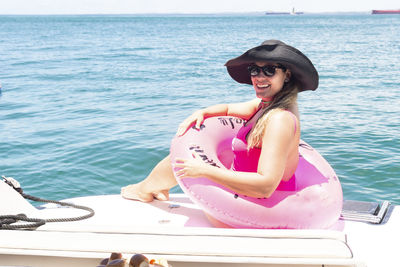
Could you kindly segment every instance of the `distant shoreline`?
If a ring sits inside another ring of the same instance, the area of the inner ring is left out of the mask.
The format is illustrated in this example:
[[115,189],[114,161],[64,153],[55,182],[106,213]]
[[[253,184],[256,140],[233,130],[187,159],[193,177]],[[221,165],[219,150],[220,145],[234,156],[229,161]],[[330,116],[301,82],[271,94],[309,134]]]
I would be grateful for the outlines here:
[[[292,16],[290,13],[286,14],[280,14],[277,10],[276,14],[270,14],[266,15],[266,13],[276,13],[273,11],[265,11],[263,12],[229,12],[207,13],[114,13],[97,13],[67,14],[54,14],[48,13],[39,14],[41,13],[33,14],[0,14],[0,16],[179,16],[183,17],[188,16]],[[294,16],[315,15],[371,15],[371,10],[367,11],[347,12],[310,12],[302,11],[301,14],[297,14]]]

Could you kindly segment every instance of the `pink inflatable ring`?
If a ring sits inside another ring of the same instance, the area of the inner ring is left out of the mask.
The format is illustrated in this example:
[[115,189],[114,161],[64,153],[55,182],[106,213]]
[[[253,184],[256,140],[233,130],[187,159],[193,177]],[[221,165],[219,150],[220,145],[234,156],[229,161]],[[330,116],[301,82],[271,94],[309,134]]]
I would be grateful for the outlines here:
[[[194,178],[177,179],[180,186],[193,202],[200,206],[204,212],[217,221],[221,222],[225,225],[236,228],[279,228],[302,229],[327,229],[336,223],[341,213],[343,197],[340,182],[333,169],[321,155],[309,145],[301,140],[299,148],[300,157],[298,166],[294,177],[287,182],[282,181],[275,192],[268,198],[255,198],[237,194],[229,189],[206,178]],[[171,159],[174,163],[176,158],[190,158],[193,149],[197,152],[206,163],[222,168],[230,168],[233,159],[232,146],[232,140],[245,121],[234,117],[213,117],[205,120],[200,130],[191,128],[183,136],[173,138],[171,146]]]

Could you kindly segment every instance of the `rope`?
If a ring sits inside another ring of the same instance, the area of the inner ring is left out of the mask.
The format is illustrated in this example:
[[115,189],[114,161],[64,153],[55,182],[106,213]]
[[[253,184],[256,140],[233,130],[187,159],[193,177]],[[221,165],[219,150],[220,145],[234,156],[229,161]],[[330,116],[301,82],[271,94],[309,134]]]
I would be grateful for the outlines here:
[[[7,230],[22,229],[33,229],[43,225],[46,223],[44,219],[29,218],[24,214],[19,214],[17,215],[6,215],[0,216],[0,230],[3,229]],[[19,221],[32,222],[32,223],[13,225],[10,224],[15,223]]]
[[[83,220],[92,217],[95,213],[93,209],[89,207],[84,206],[66,202],[51,200],[44,199],[26,194],[25,194],[17,181],[12,178],[8,178],[3,176],[4,181],[18,192],[25,198],[34,201],[38,202],[51,203],[56,204],[61,206],[72,207],[72,208],[84,210],[88,212],[86,215],[79,216],[66,218],[52,218],[48,219],[32,218],[28,218],[25,214],[11,215],[6,215],[0,216],[0,229],[10,230],[19,229],[34,229],[45,224],[49,222],[67,222]],[[31,222],[27,224],[10,225],[19,221]]]

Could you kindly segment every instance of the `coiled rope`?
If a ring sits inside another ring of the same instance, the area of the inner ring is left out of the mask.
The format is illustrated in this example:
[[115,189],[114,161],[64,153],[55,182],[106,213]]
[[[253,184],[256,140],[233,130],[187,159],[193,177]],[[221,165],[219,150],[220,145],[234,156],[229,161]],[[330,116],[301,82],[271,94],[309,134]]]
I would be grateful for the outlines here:
[[[25,198],[33,201],[40,202],[57,204],[57,205],[69,207],[84,210],[88,212],[87,214],[80,216],[65,218],[52,218],[48,219],[32,218],[28,218],[25,214],[11,215],[4,215],[0,216],[0,229],[10,230],[21,229],[34,229],[45,224],[49,222],[67,222],[83,220],[92,217],[95,213],[93,209],[89,207],[61,201],[49,200],[25,194],[20,186],[19,182],[12,178],[3,176],[4,182],[11,186]],[[20,221],[29,222],[27,223],[21,223],[15,224]]]

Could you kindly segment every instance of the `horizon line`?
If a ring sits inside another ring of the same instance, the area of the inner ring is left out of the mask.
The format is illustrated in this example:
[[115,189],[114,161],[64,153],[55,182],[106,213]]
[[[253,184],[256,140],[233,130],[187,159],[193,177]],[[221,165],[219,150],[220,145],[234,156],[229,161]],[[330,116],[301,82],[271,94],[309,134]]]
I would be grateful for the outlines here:
[[[278,13],[282,13],[282,11],[270,11],[253,11],[245,12],[237,11],[215,12],[198,12],[200,13],[192,12],[155,12],[125,13],[100,13],[102,12],[96,13],[0,13],[0,16],[8,16],[6,15],[15,16],[22,16],[27,15],[25,16],[34,15],[43,16],[47,15],[52,16],[64,15],[68,16],[91,15],[95,16],[98,15],[155,15],[184,15],[182,16],[189,15],[243,15],[247,14],[260,15],[266,15],[266,13],[277,13],[276,16],[281,16]],[[303,13],[295,15],[312,15],[335,14],[354,14],[358,13],[363,14],[372,12],[372,10],[367,10],[363,11],[320,11],[316,12],[302,11],[296,11]],[[284,12],[286,13],[290,15],[290,12]],[[268,14],[273,15],[275,14]]]

